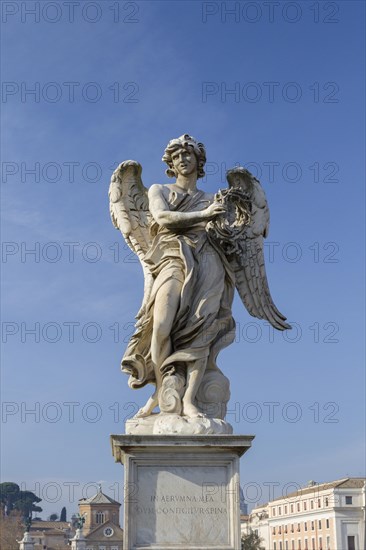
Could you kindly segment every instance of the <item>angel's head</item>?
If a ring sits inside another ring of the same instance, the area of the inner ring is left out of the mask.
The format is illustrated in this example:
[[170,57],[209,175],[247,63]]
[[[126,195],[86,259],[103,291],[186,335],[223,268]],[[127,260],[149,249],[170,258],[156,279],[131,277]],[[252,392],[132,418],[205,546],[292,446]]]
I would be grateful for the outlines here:
[[253,187],[253,176],[248,170],[241,166],[237,166],[227,171],[226,177],[230,188],[234,188],[239,189],[246,192],[246,193],[251,194]]
[[[197,179],[201,178],[205,175],[204,168],[206,161],[206,153],[204,145],[188,134],[184,134],[178,138],[172,139],[168,144],[164,152],[164,155],[162,159],[168,166],[166,173],[169,177],[177,177],[178,175],[176,167],[174,165],[174,158],[182,151],[193,154],[196,161],[195,164],[195,168],[197,171]],[[187,159],[188,163],[189,159]]]

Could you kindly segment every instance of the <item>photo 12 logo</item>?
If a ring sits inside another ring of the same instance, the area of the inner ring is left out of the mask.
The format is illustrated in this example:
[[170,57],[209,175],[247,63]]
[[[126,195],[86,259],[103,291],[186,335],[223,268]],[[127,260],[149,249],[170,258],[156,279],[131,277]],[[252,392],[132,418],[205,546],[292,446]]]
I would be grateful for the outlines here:
[[[62,423],[77,424],[95,424],[104,420],[117,424],[122,424],[135,416],[140,407],[139,403],[131,401],[123,403],[115,402],[111,404],[92,401],[83,403],[74,401],[63,402],[51,401],[47,402],[3,401],[1,407],[1,420],[3,424],[11,423],[52,424]],[[299,403],[295,401],[282,402],[266,401],[262,402],[254,401],[238,402],[231,403],[226,411],[225,419],[232,424],[247,423],[251,424],[264,423],[285,423],[296,424],[300,422],[332,424],[341,422],[338,416],[340,405],[335,401]],[[223,412],[221,402],[210,408],[209,415],[214,417]]]
[[321,82],[317,81],[308,83],[301,83],[294,81],[281,82],[275,81],[265,81],[261,82],[253,81],[242,82],[238,81],[203,81],[201,85],[201,97],[204,104],[215,101],[222,103],[257,103],[259,102],[272,104],[281,102],[293,104],[302,101],[306,101],[314,103],[334,104],[340,101],[339,97],[340,87],[338,83],[334,81]]
[[215,22],[220,22],[223,24],[253,24],[268,23],[272,24],[283,22],[291,25],[300,23],[301,21],[307,22],[327,24],[335,24],[340,22],[340,8],[338,2],[326,1],[321,2],[275,1],[266,1],[257,0],[253,1],[204,1],[201,5],[201,23],[208,24]]
[[26,1],[3,1],[1,4],[1,20],[3,24],[20,23],[25,24],[44,23],[54,25],[58,23],[69,23],[71,24],[83,22],[94,25],[101,22],[129,24],[135,24],[140,22],[140,3],[133,1],[121,1],[117,0],[112,2],[104,1],[36,1],[28,0]]
[[6,81],[2,82],[1,91],[1,99],[2,103],[14,102],[27,103],[47,103],[54,104],[62,102],[72,104],[76,102],[85,102],[90,104],[97,103],[103,100],[115,103],[139,103],[139,85],[135,82],[130,81],[122,83],[118,82],[108,83],[102,83],[94,81],[88,82],[69,81],[61,82],[55,81],[43,82],[35,81],[31,82],[21,81]]

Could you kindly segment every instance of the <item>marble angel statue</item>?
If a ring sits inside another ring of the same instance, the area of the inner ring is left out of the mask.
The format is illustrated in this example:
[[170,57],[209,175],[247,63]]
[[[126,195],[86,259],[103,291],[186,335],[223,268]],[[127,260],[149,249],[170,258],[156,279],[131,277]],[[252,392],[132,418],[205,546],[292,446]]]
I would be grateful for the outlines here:
[[155,391],[137,414],[137,418],[149,417],[158,405],[161,413],[190,418],[224,418],[229,397],[229,382],[216,364],[218,352],[233,342],[235,335],[235,322],[232,316],[232,303],[236,288],[249,314],[266,320],[279,331],[291,328],[275,306],[270,294],[264,265],[263,240],[268,235],[269,211],[264,192],[258,180],[242,167],[234,168],[227,173],[229,187],[213,195],[197,189],[197,179],[204,177],[206,154],[204,145],[186,134],[169,142],[162,159],[168,166],[167,175],[175,179],[174,183],[152,185],[147,191],[141,180],[142,165],[135,161],[123,161],[113,174],[109,190],[111,218],[114,226],[121,231],[128,245],[137,254],[142,265],[145,281],[143,303],[137,315],[136,331],[131,338],[122,361],[122,370],[129,375],[129,387],[139,388],[149,383],[155,385]]

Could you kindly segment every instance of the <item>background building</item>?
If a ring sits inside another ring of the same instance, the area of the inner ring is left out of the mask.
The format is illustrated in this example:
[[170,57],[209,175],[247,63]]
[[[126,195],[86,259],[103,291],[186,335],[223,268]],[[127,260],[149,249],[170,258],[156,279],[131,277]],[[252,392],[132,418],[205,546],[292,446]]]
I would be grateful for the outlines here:
[[97,494],[88,499],[81,499],[79,502],[79,513],[85,517],[85,522],[83,530],[84,535],[87,542],[87,550],[122,550],[123,546],[123,532],[119,522],[119,511],[121,504],[104,494],[100,488]]
[[70,550],[69,540],[75,532],[71,523],[58,521],[33,521],[30,530],[30,534],[35,544],[35,550]]
[[247,529],[255,531],[263,540],[263,547],[267,550],[364,550],[365,546],[365,478],[346,478],[332,482],[319,484],[314,482],[294,493],[276,499],[264,505],[255,507],[250,514]]
[[[87,550],[123,550],[123,530],[120,526],[119,517],[119,511],[121,504],[104,494],[100,488],[97,494],[88,499],[81,499],[79,502],[79,514],[85,516],[85,523],[83,529],[83,533],[87,542]],[[31,526],[30,533],[35,543],[35,550],[70,550],[69,540],[75,535],[75,529],[71,522],[52,521],[34,521]]]

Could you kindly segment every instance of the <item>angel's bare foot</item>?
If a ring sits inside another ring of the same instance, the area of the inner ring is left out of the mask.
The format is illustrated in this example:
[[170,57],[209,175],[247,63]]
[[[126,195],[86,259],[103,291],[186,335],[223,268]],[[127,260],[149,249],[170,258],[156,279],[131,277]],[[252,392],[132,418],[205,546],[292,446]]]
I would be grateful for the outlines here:
[[190,402],[185,402],[183,399],[183,408],[182,415],[185,416],[192,418],[195,417],[204,418],[205,414],[200,411],[194,404]]
[[135,418],[143,418],[151,415],[153,411],[158,405],[158,401],[157,392],[154,392],[154,393],[148,400],[144,407],[140,408],[134,417]]

